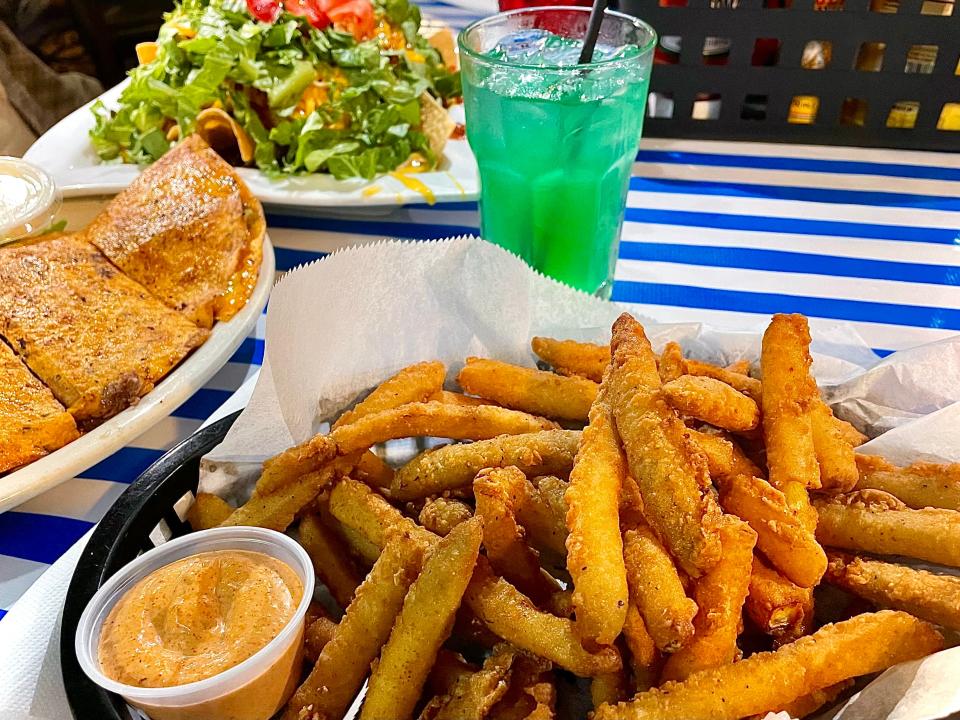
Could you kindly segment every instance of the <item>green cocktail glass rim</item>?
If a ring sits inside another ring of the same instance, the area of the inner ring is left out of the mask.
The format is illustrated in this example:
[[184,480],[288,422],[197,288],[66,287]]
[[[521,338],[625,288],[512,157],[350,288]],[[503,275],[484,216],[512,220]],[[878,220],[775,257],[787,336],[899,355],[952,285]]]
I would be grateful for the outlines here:
[[634,16],[614,10],[606,9],[605,14],[628,22],[638,29],[649,34],[646,44],[638,45],[640,56],[612,58],[581,64],[549,65],[534,65],[518,63],[491,57],[469,47],[465,37],[474,29],[487,23],[513,15],[527,14],[546,11],[559,11],[590,14],[591,7],[564,5],[551,5],[515,9],[498,13],[471,23],[458,34],[458,45],[461,52],[465,53],[473,59],[482,63],[511,68],[547,71],[581,70],[586,67],[595,68],[620,64],[632,61],[652,51],[657,41],[657,33],[649,24]]

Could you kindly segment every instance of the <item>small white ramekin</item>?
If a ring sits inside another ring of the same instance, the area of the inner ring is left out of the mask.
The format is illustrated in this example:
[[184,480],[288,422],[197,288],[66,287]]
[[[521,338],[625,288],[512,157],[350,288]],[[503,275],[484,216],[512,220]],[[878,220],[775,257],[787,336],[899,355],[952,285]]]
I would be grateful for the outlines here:
[[61,207],[61,194],[51,176],[39,168],[19,158],[0,156],[0,245],[42,231],[50,225]]

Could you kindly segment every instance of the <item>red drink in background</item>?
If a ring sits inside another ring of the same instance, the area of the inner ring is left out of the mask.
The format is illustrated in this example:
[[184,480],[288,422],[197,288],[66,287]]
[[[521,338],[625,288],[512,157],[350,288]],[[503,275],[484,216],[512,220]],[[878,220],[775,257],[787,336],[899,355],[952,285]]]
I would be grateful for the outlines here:
[[499,7],[500,11],[505,11],[517,9],[545,6],[583,6],[590,7],[593,3],[589,0],[499,0]]

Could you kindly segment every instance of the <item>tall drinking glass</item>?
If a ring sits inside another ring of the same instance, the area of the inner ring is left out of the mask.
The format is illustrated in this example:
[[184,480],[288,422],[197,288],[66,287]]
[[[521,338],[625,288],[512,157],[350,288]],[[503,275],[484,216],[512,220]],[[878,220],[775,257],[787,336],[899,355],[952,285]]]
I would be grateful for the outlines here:
[[635,18],[608,10],[604,17],[592,63],[577,65],[590,9],[554,6],[510,11],[474,23],[459,35],[468,140],[480,166],[482,236],[516,253],[541,272],[582,290],[608,298],[611,289],[631,169],[640,139],[656,35],[650,26]]

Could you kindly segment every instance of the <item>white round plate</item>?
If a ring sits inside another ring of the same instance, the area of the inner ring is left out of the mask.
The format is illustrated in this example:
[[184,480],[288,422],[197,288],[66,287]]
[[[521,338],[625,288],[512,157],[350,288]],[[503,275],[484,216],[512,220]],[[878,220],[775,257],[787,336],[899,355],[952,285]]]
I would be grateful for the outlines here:
[[[137,403],[60,449],[18,470],[0,477],[0,512],[10,509],[59,484],[78,475],[131,442],[155,424],[170,414],[208,382],[225,364],[253,329],[265,306],[274,281],[275,265],[274,253],[269,238],[265,236],[262,262],[258,281],[246,305],[229,322],[217,322],[206,341]],[[65,203],[59,217],[68,220],[68,229],[82,228],[107,198],[91,199]]]
[[[338,180],[327,174],[316,174],[273,178],[256,169],[238,168],[239,173],[255,195],[266,205],[345,215],[385,213],[401,205],[427,202],[427,197],[387,174],[369,181],[361,179]],[[26,160],[42,168],[52,175],[67,198],[107,192],[116,192],[128,186],[141,169],[137,165],[101,163],[89,139],[89,131],[94,127],[94,117],[90,109],[93,101],[64,118],[37,140],[24,156]],[[476,163],[466,139],[448,141],[440,169],[413,176],[428,188],[436,203],[476,200],[479,192]],[[122,90],[130,80],[125,80],[99,97],[108,107],[115,106]],[[456,106],[450,110],[454,119],[462,122],[462,106]]]

